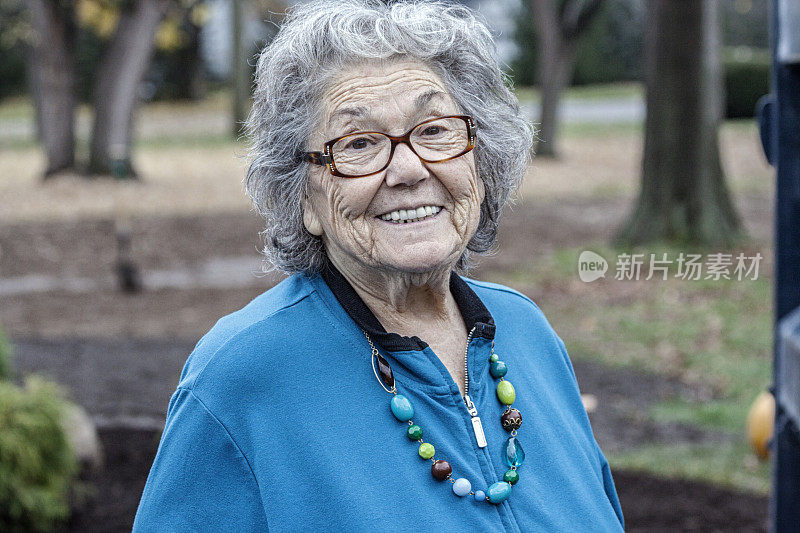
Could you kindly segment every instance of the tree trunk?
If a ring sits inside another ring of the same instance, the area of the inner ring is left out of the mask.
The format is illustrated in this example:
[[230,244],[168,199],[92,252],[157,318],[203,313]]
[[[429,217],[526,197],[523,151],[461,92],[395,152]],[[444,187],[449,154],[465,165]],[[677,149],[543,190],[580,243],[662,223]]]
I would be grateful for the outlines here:
[[122,7],[117,30],[100,63],[94,88],[94,101],[95,117],[91,143],[89,169],[91,173],[111,174],[119,178],[136,177],[131,162],[131,151],[134,110],[138,99],[138,88],[147,69],[154,49],[154,35],[167,7],[167,0],[140,0],[127,3]]
[[30,11],[33,33],[29,49],[29,59],[27,63],[28,78],[36,112],[37,135],[44,148],[47,161],[45,178],[59,172],[73,168],[75,163],[75,142],[74,127],[75,97],[74,48],[75,28],[72,9],[55,0],[30,0],[28,4]]
[[716,0],[677,2],[673,0],[649,0],[647,6],[647,25],[645,39],[645,72],[647,109],[641,190],[636,208],[627,223],[619,232],[618,240],[630,244],[664,240],[690,242],[702,244],[730,244],[738,237],[741,227],[726,186],[721,165],[718,140],[718,130],[722,114],[722,87],[719,54],[719,29]]
[[556,157],[557,149],[558,127],[560,123],[559,108],[561,96],[570,83],[573,74],[576,49],[575,42],[564,42],[559,39],[559,43],[552,46],[542,47],[539,57],[540,71],[539,85],[541,96],[540,128],[538,134],[538,140],[535,151],[537,156]]
[[554,157],[558,154],[557,139],[559,120],[559,106],[561,95],[570,84],[573,76],[578,39],[602,5],[605,0],[590,0],[586,2],[575,0],[565,0],[559,5],[553,0],[530,0],[530,6],[534,19],[538,41],[538,81],[541,93],[540,127],[535,151],[537,156]]

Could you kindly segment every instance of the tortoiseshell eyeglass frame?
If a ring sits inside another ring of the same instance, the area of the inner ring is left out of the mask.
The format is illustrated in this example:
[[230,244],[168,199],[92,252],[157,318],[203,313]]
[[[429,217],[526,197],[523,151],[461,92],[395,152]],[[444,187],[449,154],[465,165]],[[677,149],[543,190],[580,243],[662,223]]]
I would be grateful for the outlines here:
[[[332,175],[344,178],[357,178],[370,176],[381,172],[387,168],[392,160],[396,146],[400,143],[406,144],[414,154],[418,156],[422,161],[429,163],[437,163],[449,161],[464,155],[473,149],[476,143],[476,127],[473,117],[466,115],[454,115],[450,116],[436,117],[417,124],[401,136],[393,136],[380,132],[370,131],[353,133],[339,137],[326,142],[323,151],[303,152],[303,160],[316,165],[327,166]],[[390,153],[386,164],[378,170],[366,174],[354,175],[343,174],[337,170],[333,159],[332,148],[336,143],[345,138],[366,134],[376,134],[386,136],[391,142]],[[424,124],[448,118],[463,119],[467,127],[468,143],[465,149],[461,152],[445,159],[432,161],[424,158],[417,153],[410,141],[411,133]]]

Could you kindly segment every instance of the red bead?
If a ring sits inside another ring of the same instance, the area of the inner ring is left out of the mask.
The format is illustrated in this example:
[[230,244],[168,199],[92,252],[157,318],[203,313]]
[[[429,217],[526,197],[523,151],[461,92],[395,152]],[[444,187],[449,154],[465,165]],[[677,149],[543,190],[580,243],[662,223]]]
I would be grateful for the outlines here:
[[443,460],[438,460],[433,463],[431,468],[431,472],[433,477],[438,481],[443,481],[451,475],[452,471],[451,465],[447,461]]
[[522,421],[521,413],[516,409],[511,408],[505,411],[501,417],[501,422],[503,427],[506,431],[510,431],[515,430],[520,428]]

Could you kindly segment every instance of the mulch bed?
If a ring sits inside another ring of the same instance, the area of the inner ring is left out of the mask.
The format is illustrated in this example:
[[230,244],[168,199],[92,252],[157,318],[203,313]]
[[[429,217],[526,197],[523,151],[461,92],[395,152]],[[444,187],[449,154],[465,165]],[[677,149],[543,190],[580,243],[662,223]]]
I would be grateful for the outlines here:
[[[644,473],[616,470],[614,477],[629,532],[723,532],[764,532],[767,518],[767,498],[723,489],[712,485],[693,481],[660,479]],[[91,531],[101,533],[130,532],[141,493],[158,446],[159,432],[127,429],[109,429],[99,432],[106,454],[106,467],[85,479],[95,487],[95,499],[82,510],[74,514],[64,533]]]

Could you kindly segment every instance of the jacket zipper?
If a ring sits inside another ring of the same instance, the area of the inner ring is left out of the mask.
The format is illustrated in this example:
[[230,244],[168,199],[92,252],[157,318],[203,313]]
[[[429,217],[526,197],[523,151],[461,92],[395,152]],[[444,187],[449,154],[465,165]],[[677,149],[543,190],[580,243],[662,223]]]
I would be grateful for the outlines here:
[[[469,333],[466,347],[464,355],[464,394],[463,398],[470,415],[473,428],[479,448],[483,449],[487,447],[487,443],[481,420],[478,415],[477,409],[469,396],[469,386],[468,357],[469,347],[477,327],[473,327]],[[513,530],[520,531],[519,527],[513,514],[507,513],[507,520],[511,522]],[[487,450],[484,450],[484,458],[491,464]],[[502,505],[508,507],[508,501]]]
[[487,447],[487,443],[481,421],[476,408],[469,395],[468,353],[470,344],[476,328],[474,326],[469,333],[464,356],[464,401],[471,417],[472,426],[478,446],[481,448]]

